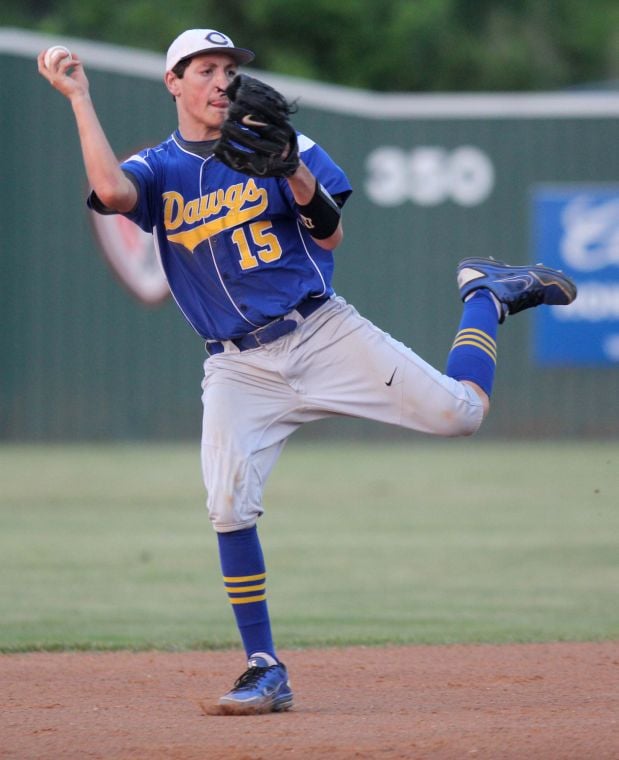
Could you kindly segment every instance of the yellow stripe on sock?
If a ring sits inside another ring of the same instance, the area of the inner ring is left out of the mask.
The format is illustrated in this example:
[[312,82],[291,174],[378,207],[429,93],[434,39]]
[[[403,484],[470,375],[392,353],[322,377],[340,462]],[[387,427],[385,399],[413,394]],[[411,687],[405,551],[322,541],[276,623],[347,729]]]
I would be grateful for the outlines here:
[[452,347],[456,347],[464,342],[468,342],[482,346],[487,350],[490,351],[496,355],[496,345],[486,341],[482,340],[479,336],[469,335],[459,335],[455,340]]
[[224,576],[223,579],[225,583],[239,583],[253,581],[266,580],[266,572],[260,574],[247,576],[233,577]]
[[266,594],[254,597],[234,598],[229,599],[230,603],[234,605],[251,603],[256,602],[264,601],[266,598]]
[[225,586],[225,590],[229,593],[244,593],[252,591],[261,591],[266,589],[266,583],[256,585],[251,586],[247,586],[233,587]]
[[483,346],[479,344],[475,343],[471,341],[461,341],[453,347],[461,347],[459,346],[469,345],[475,347],[480,350],[484,352],[492,359],[495,364],[496,362],[496,355],[494,354]]
[[484,352],[496,363],[497,355],[496,357],[496,352],[489,349],[480,342],[478,342],[471,340],[459,339],[453,344],[453,348],[455,348],[467,345],[472,346]]
[[461,330],[457,335],[451,348],[456,348],[463,345],[471,345],[484,351],[496,361],[496,342],[488,335],[477,329],[472,328]]
[[456,337],[456,341],[464,337],[479,340],[492,350],[496,351],[496,341],[486,333],[476,328],[466,328],[459,332]]

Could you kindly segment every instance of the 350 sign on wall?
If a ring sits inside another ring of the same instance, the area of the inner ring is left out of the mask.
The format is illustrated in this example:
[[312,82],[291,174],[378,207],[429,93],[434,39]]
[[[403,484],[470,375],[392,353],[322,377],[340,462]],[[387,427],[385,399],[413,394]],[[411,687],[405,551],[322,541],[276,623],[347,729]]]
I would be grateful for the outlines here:
[[462,146],[451,150],[433,146],[420,146],[410,150],[383,145],[371,152],[366,159],[367,177],[365,183],[365,189],[368,196],[375,204],[386,207],[399,205],[408,201],[423,206],[434,206],[449,201],[468,207],[481,204],[488,198],[494,187],[495,174],[491,159],[481,150],[473,146]]

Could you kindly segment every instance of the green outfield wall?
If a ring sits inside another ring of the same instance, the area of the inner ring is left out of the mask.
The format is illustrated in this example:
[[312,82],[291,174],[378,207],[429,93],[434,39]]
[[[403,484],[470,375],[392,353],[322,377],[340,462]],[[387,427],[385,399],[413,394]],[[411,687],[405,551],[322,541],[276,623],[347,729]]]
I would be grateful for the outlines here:
[[[69,44],[84,60],[101,120],[119,157],[165,138],[175,126],[175,107],[162,86],[163,56],[77,40],[68,40],[0,28],[2,111],[0,130],[3,153],[0,201],[2,231],[0,424],[2,439],[13,441],[198,438],[203,347],[170,298],[147,305],[128,288],[103,255],[101,242],[85,204],[87,188],[71,107],[36,73],[36,52],[58,42]],[[518,264],[534,260],[533,201],[540,187],[613,188],[619,181],[619,92],[528,95],[378,95],[257,72],[289,96],[300,99],[295,125],[324,146],[346,171],[356,189],[345,210],[345,241],[337,253],[336,289],[366,315],[441,369],[461,313],[453,269],[461,256],[492,255]],[[547,366],[534,354],[536,315],[531,312],[509,319],[501,329],[494,409],[481,436],[608,437],[619,435],[619,351],[598,364],[571,358]],[[378,434],[375,425],[346,423],[312,425],[309,434]],[[612,279],[603,320],[612,322],[615,296],[612,266],[619,271],[619,256],[605,263]],[[619,249],[619,225],[614,246],[605,235],[610,258]],[[592,323],[595,303],[582,319]],[[569,340],[558,330],[556,340]]]

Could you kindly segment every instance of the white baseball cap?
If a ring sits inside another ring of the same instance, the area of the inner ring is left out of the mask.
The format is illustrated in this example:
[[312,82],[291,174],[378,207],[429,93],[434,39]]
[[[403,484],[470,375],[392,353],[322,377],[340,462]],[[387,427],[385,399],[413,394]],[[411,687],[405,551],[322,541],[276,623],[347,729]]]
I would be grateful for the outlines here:
[[170,71],[182,60],[200,54],[210,52],[224,52],[234,58],[240,66],[253,60],[255,56],[253,52],[247,49],[237,48],[228,36],[218,31],[211,29],[191,29],[180,34],[172,43],[167,51],[166,62],[166,71]]

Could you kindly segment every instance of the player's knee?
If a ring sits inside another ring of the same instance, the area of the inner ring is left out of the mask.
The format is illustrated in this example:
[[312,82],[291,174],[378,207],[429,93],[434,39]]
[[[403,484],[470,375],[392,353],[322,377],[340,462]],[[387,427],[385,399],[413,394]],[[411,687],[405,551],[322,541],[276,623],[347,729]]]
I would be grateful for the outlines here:
[[445,413],[444,417],[437,426],[436,434],[447,437],[467,437],[476,433],[481,423],[481,419],[476,419],[468,415],[461,415],[450,411]]
[[448,437],[469,437],[477,432],[489,407],[489,403],[484,403],[484,399],[469,384],[463,384],[465,393],[450,400],[449,404],[443,408],[438,416],[436,433]]
[[252,527],[262,513],[262,497],[260,480],[251,459],[246,452],[234,447],[221,448],[203,441],[202,450],[202,468],[204,484],[207,492],[207,499],[206,503],[210,521],[217,532],[228,532]]
[[216,532],[228,532],[250,528],[255,525],[263,510],[260,504],[249,500],[243,491],[217,488],[216,484],[205,482],[207,489],[207,499],[206,504],[210,522]]

